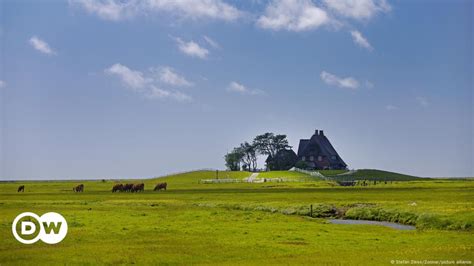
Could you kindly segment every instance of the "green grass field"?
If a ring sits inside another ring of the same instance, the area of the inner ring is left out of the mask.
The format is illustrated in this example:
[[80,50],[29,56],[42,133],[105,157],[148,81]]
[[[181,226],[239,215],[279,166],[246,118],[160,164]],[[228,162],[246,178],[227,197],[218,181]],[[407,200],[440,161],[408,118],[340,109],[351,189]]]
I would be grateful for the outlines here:
[[[427,180],[397,181],[362,187],[339,187],[332,181],[325,181],[302,174],[288,171],[260,173],[258,177],[273,178],[299,178],[303,182],[234,183],[226,184],[200,184],[199,180],[215,178],[215,171],[199,171],[145,180],[145,193],[111,193],[111,188],[118,181],[2,182],[0,188],[0,265],[23,264],[252,264],[336,264],[391,265],[391,260],[474,260],[474,249],[472,228],[474,221],[474,182],[469,180]],[[69,223],[68,236],[60,244],[50,245],[38,242],[32,245],[21,244],[14,239],[11,232],[12,221],[20,212],[31,211],[40,215],[52,211],[62,214]],[[326,217],[339,217],[393,221],[417,226],[417,230],[403,231],[381,226],[367,225],[339,225],[327,223]],[[240,179],[250,176],[249,172],[220,172],[218,177]],[[153,186],[159,182],[168,182],[168,191],[152,192]],[[72,187],[80,183],[85,184],[85,193],[72,193]],[[15,192],[19,184],[25,185],[25,193]],[[314,207],[313,217],[309,217],[309,205]]]

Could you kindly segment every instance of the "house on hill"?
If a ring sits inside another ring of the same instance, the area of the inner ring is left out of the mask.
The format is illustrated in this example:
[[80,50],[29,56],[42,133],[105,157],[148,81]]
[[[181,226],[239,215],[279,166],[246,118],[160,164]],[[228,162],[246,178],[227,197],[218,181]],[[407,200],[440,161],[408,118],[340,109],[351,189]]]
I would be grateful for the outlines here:
[[298,151],[297,156],[298,164],[302,164],[306,166],[306,168],[311,169],[323,170],[330,169],[346,169],[347,165],[338,154],[328,139],[324,134],[323,130],[316,130],[314,135],[309,139],[301,139],[299,143]]

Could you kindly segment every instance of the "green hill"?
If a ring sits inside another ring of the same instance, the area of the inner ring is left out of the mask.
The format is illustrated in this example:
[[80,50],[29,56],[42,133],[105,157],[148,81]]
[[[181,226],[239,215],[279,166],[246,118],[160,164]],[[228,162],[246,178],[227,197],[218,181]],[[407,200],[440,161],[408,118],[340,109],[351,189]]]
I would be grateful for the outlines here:
[[321,170],[317,171],[319,172],[323,175],[327,177],[333,176],[341,174],[348,172],[348,170]]
[[[152,185],[156,183],[163,182],[167,182],[169,185],[183,187],[189,187],[194,186],[202,180],[211,179],[216,179],[216,171],[212,170],[199,170],[197,171],[193,171],[174,174],[169,175],[146,180],[145,181],[145,185]],[[311,180],[315,180],[315,178],[303,173],[292,171],[269,171],[267,172],[259,172],[257,178],[257,179],[266,178],[278,178],[291,179],[303,181]],[[248,177],[253,173],[245,171],[219,171],[218,174],[219,179],[243,179]]]
[[[346,170],[323,170],[318,172],[333,180],[338,181],[363,180],[394,181],[407,181],[421,179],[418,177],[397,173],[372,169],[362,169],[351,173]],[[194,171],[179,173],[161,177],[145,180],[144,181],[147,187],[151,187],[160,182],[167,182],[169,186],[175,187],[186,188],[194,187],[197,184],[202,180],[207,179],[216,179],[216,171],[210,170],[197,170],[199,171]],[[270,171],[266,172],[260,172],[257,177],[258,179],[263,178],[281,178],[298,180],[303,181],[314,181],[320,179],[306,174],[294,171]],[[252,173],[245,171],[218,171],[219,179],[242,179],[250,176]]]
[[373,169],[360,169],[350,174],[344,175],[340,175],[330,176],[335,180],[341,181],[360,180],[368,180],[389,181],[404,181],[417,180],[422,179],[419,177],[392,172]]
[[260,172],[258,176],[258,178],[296,178],[294,179],[303,178],[312,178],[311,176],[307,174],[294,171],[268,171],[266,172]]
[[[199,170],[197,171],[193,171],[181,173],[173,174],[165,176],[152,179],[153,181],[160,182],[165,182],[182,185],[183,184],[197,184],[200,180],[205,179],[216,179],[216,171],[210,170]],[[218,171],[218,179],[242,179],[250,176],[252,173],[245,171]]]

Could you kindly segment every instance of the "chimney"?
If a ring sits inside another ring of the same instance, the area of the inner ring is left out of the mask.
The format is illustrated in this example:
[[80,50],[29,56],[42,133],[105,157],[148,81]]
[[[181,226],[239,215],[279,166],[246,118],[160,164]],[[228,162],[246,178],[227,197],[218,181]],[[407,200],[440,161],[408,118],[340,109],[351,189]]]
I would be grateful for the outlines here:
[[323,130],[320,130],[319,133],[320,136],[324,136]]
[[315,135],[319,135],[319,132],[316,128],[314,136]]

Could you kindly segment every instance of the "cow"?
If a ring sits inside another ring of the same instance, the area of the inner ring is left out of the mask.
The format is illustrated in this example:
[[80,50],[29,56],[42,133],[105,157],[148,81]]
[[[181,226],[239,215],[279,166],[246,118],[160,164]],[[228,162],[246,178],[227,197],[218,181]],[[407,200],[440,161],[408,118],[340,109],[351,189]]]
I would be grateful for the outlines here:
[[19,186],[17,192],[24,192],[25,187],[26,186],[23,185]]
[[117,184],[113,186],[112,191],[113,192],[119,192],[124,191],[124,185],[122,184]]
[[356,183],[356,181],[337,181],[337,183],[341,186],[354,186]]
[[144,183],[140,183],[142,184],[135,184],[132,189],[131,192],[143,192],[144,190]]
[[123,191],[128,192],[132,192],[133,184],[125,184],[123,187]]
[[159,183],[155,186],[154,191],[160,191],[158,190],[164,189],[166,192],[167,188],[167,183],[165,182],[163,183]]
[[82,184],[79,185],[73,188],[73,191],[76,192],[83,192],[84,190],[84,185]]

